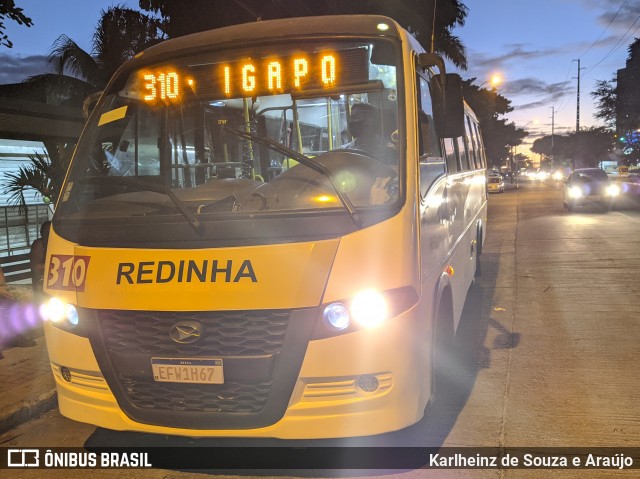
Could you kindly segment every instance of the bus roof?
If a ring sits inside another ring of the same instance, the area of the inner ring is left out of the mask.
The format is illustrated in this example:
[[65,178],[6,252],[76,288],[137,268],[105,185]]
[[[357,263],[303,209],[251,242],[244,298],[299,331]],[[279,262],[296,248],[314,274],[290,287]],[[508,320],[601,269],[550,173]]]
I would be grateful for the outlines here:
[[[185,51],[196,52],[200,50],[209,49],[214,45],[222,47],[268,40],[286,39],[290,37],[333,35],[355,36],[360,35],[400,38],[402,27],[390,18],[378,15],[335,15],[330,16],[302,17],[272,20],[240,24],[192,34],[168,40],[148,48],[135,56],[142,63],[148,63],[181,53]],[[383,32],[377,29],[379,23],[387,23],[390,28]]]

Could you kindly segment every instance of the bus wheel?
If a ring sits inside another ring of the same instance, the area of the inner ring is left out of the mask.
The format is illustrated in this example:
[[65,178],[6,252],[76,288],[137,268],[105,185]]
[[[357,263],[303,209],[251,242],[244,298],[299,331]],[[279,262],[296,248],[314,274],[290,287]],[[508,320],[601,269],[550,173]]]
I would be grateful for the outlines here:
[[440,301],[436,316],[435,333],[433,345],[433,365],[432,396],[441,398],[446,396],[447,391],[451,389],[454,366],[454,341],[453,318],[453,309],[452,300],[450,292],[445,291]]
[[479,228],[475,245],[475,270],[474,277],[477,278],[481,277],[482,272],[481,271],[481,265],[480,260],[482,244],[481,242],[482,236],[482,232]]

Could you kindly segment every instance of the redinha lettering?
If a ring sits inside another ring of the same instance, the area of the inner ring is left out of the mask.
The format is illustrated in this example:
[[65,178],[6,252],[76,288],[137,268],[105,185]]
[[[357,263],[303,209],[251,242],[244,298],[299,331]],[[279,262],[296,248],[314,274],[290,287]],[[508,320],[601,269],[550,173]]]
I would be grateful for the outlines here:
[[118,263],[116,278],[116,284],[156,284],[171,283],[212,282],[237,283],[243,281],[249,281],[254,283],[258,281],[251,261],[246,259],[242,261],[224,260],[210,260],[206,259],[199,261],[192,260],[168,261],[158,261],[124,262]]

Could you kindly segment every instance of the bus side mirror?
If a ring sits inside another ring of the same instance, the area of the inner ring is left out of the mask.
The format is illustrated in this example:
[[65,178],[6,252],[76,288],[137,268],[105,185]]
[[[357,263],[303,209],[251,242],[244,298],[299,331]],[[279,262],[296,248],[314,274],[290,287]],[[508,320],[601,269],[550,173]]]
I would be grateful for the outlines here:
[[445,74],[445,90],[443,91],[440,78],[437,75],[431,78],[430,84],[436,127],[436,132],[439,138],[455,138],[465,135],[464,122],[464,102],[462,94],[462,81],[460,76],[456,74]]

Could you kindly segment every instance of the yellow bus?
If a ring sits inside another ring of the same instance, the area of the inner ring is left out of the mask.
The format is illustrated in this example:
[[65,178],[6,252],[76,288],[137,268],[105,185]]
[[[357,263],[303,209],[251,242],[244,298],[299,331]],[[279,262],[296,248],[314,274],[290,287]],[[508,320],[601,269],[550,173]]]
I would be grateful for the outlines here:
[[462,98],[460,76],[446,73],[441,59],[424,51],[393,19],[360,15],[278,20],[229,27],[170,40],[139,53],[115,73],[89,119],[77,147],[55,211],[47,252],[45,334],[61,412],[67,418],[111,429],[186,436],[317,438],[370,435],[404,428],[420,420],[442,373],[446,375],[451,346],[468,290],[478,269],[486,222],[486,164],[477,119]]

